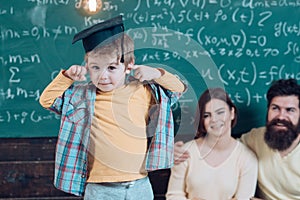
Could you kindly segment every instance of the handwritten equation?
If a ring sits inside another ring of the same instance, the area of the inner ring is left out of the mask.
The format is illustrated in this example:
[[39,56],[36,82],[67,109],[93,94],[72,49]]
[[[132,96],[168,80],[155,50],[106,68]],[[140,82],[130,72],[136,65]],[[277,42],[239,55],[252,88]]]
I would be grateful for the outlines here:
[[[300,81],[300,0],[265,1],[243,0],[239,1],[217,0],[129,0],[103,1],[101,12],[95,15],[86,15],[79,12],[84,0],[27,0],[22,2],[6,1],[0,4],[0,68],[1,72],[0,87],[0,126],[10,124],[16,129],[29,124],[37,125],[46,123],[50,126],[58,121],[59,117],[44,110],[38,103],[39,98],[44,87],[53,79],[60,69],[65,69],[74,64],[81,64],[84,58],[82,49],[74,48],[71,43],[73,36],[81,30],[103,21],[108,18],[121,14],[128,34],[132,37],[135,42],[137,51],[135,60],[139,64],[146,64],[150,63],[164,65],[178,71],[188,84],[191,91],[200,79],[209,82],[219,81],[225,87],[230,88],[230,95],[235,104],[240,108],[260,107],[266,102],[265,91],[256,89],[262,87],[267,88],[275,80],[282,78],[294,78]],[[192,124],[194,119],[194,107],[197,102],[197,97],[186,94],[180,100],[180,111],[185,117],[185,123]]]
[[27,111],[15,111],[5,110],[1,112],[0,113],[0,124],[3,123],[15,123],[19,124],[32,123],[38,123],[49,120],[59,120],[60,118],[59,116],[49,112],[48,114],[41,114],[35,110]]
[[[205,27],[202,27],[195,33],[193,28],[188,29],[185,33],[169,30],[162,32],[156,32],[157,28],[153,28],[151,31],[142,29],[136,29],[130,30],[131,35],[135,40],[150,41],[153,48],[159,47],[169,49],[174,43],[174,39],[177,43],[181,43],[186,46],[186,48],[178,50],[178,54],[184,54],[183,58],[186,59],[193,57],[197,57],[205,55],[227,57],[232,57],[239,58],[245,56],[251,58],[271,58],[283,56],[292,56],[295,63],[300,63],[300,41],[288,40],[283,44],[279,44],[276,48],[274,45],[276,38],[270,39],[269,36],[261,34],[262,35],[247,34],[246,31],[241,29],[237,33],[226,36],[218,36],[210,33],[210,31],[205,31]],[[199,51],[199,47],[194,48],[191,42],[196,42],[206,49],[205,52]],[[170,54],[164,56],[166,60]],[[192,39],[196,37],[196,41]]]

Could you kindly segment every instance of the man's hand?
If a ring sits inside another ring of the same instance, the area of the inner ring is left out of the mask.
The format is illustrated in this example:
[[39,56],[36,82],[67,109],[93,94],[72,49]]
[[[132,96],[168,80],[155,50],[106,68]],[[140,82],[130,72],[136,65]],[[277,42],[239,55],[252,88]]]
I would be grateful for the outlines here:
[[184,149],[183,147],[184,143],[181,141],[179,141],[175,143],[174,148],[174,163],[176,164],[180,164],[180,163],[185,161],[186,160],[190,157],[189,152]]
[[68,70],[64,71],[64,73],[63,74],[69,78],[75,81],[85,81],[86,79],[85,74],[86,76],[87,70],[85,66],[76,65],[72,65]]
[[160,78],[162,74],[160,70],[158,69],[143,65],[132,65],[132,64],[128,66],[129,71],[130,70],[134,70],[134,78],[140,81],[140,82],[154,80],[152,79]]

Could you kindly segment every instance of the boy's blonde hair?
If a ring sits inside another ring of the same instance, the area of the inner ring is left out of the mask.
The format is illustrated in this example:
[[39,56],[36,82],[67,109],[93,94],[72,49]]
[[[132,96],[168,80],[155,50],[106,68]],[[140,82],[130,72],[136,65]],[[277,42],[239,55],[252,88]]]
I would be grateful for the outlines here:
[[88,57],[89,55],[102,54],[107,54],[116,55],[116,57],[119,64],[123,54],[125,69],[126,70],[128,66],[129,63],[134,62],[135,59],[134,54],[134,42],[127,34],[123,33],[117,35],[94,48],[92,51],[86,53],[85,58],[86,63],[88,61]]

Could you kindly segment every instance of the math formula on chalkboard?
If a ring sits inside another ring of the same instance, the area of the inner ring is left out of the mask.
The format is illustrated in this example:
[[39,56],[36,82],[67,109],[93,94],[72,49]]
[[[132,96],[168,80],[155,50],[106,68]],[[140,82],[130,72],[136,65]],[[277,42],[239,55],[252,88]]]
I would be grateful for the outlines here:
[[174,108],[175,118],[178,134],[193,134],[194,117],[198,97],[208,87],[223,87],[230,95],[239,110],[238,126],[234,130],[235,134],[243,133],[251,128],[264,125],[265,120],[266,102],[265,94],[270,84],[275,80],[282,78],[295,78],[300,82],[300,0],[265,1],[241,0],[124,0],[107,1],[102,0],[102,7],[99,13],[93,15],[80,11],[82,0],[25,0],[21,1],[5,1],[0,4],[0,70],[1,75],[0,84],[0,137],[52,137],[57,135],[59,126],[59,117],[41,108],[38,101],[42,91],[61,69],[65,69],[74,64],[82,64],[84,59],[84,53],[80,43],[71,44],[74,34],[87,27],[120,14],[123,15],[126,32],[134,39],[136,47],[136,63],[150,65],[154,67],[162,67],[182,78],[188,86],[188,90],[180,101]]

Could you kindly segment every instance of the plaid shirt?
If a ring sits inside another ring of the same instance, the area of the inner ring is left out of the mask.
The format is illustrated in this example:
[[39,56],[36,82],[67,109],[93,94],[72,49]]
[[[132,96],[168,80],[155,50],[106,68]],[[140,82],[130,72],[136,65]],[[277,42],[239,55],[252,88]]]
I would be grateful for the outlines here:
[[[56,147],[55,171],[54,184],[57,188],[65,192],[81,196],[83,195],[88,172],[87,165],[88,148],[91,125],[94,112],[94,105],[96,97],[96,87],[90,83],[85,85],[73,85],[64,92],[63,96],[56,99],[50,109],[61,116],[61,124]],[[147,135],[152,138],[146,157],[146,170],[150,171],[160,169],[171,168],[173,164],[174,132],[174,127],[171,106],[177,102],[182,93],[173,93],[160,87],[159,85],[151,83],[149,85],[157,103],[150,117],[150,122],[147,128]]]

